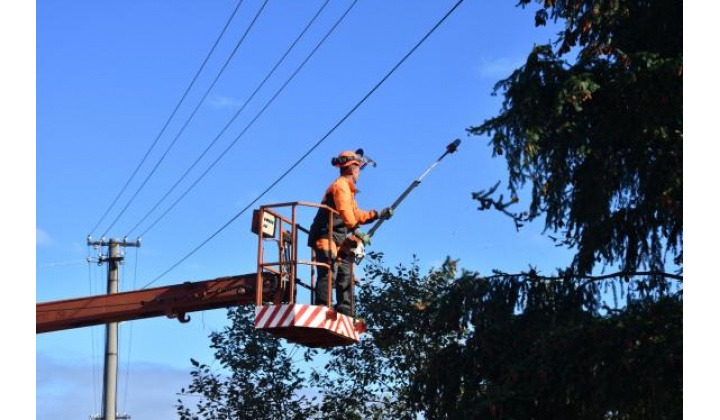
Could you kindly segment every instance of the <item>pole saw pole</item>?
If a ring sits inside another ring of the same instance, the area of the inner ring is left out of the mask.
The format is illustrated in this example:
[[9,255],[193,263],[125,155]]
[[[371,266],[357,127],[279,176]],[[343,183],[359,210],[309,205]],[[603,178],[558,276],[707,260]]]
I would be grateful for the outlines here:
[[[394,212],[400,204],[410,193],[414,189],[422,182],[423,178],[437,166],[444,157],[455,152],[462,141],[460,139],[456,139],[446,147],[446,151],[415,180],[410,185],[396,200],[391,206],[391,208]],[[368,236],[372,237],[386,219],[380,219],[375,224],[368,232]]]
[[[435,168],[444,157],[455,152],[460,144],[460,139],[456,139],[446,147],[446,151],[415,180],[411,184],[396,200],[391,206],[393,212],[410,193],[414,189],[420,184],[425,176]],[[337,257],[338,261],[343,259],[348,253],[353,256],[355,264],[360,264],[364,257],[365,253],[363,241],[351,234],[340,247]],[[386,219],[379,219],[375,224],[368,232],[368,236],[372,237]]]

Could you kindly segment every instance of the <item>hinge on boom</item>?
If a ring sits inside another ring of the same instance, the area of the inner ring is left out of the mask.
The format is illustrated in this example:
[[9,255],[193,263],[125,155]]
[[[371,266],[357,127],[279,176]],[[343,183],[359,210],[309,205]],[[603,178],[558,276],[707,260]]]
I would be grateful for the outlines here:
[[191,319],[190,315],[189,317],[185,312],[181,312],[171,311],[166,313],[167,317],[172,319],[173,318],[177,319],[180,323],[188,323]]

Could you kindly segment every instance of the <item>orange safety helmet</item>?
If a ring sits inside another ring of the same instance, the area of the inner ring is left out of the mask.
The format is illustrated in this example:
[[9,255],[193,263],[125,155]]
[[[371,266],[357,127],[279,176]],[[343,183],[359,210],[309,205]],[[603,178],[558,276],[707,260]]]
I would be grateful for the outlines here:
[[[333,157],[331,162],[333,166],[340,168],[347,167],[351,165],[356,165],[360,166],[365,163],[363,157],[362,153],[360,153],[349,151],[342,151],[337,157]],[[358,151],[361,152],[361,150]]]

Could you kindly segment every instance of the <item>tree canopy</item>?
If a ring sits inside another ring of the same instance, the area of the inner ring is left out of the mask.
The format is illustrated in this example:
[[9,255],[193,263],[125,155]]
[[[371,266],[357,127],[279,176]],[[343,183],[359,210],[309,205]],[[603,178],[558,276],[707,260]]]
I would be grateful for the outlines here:
[[216,350],[217,374],[206,365],[194,362],[193,380],[187,391],[201,397],[194,407],[178,405],[180,419],[299,419],[474,419],[478,418],[595,419],[673,419],[682,418],[682,291],[679,281],[659,276],[610,275],[578,281],[568,270],[549,278],[530,273],[481,275],[458,269],[456,262],[448,259],[442,267],[422,276],[417,264],[388,269],[379,254],[372,257],[357,296],[358,315],[366,320],[369,329],[359,344],[321,352],[306,350],[295,357],[314,362],[310,365],[291,361],[289,350],[269,335],[253,329],[251,311],[245,308],[229,311],[234,326],[212,336],[212,347]]

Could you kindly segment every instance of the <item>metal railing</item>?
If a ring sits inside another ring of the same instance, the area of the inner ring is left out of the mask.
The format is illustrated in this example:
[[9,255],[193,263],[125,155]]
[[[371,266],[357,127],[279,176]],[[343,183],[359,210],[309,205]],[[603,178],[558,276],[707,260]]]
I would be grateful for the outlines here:
[[[318,266],[328,269],[327,294],[326,300],[328,308],[332,310],[333,272],[332,264],[318,262],[314,251],[311,247],[311,261],[298,259],[298,238],[300,234],[309,235],[310,231],[297,223],[297,213],[298,207],[325,209],[330,213],[328,220],[328,240],[332,242],[333,222],[333,214],[339,213],[326,205],[306,202],[287,202],[261,206],[254,221],[253,231],[258,234],[256,303],[258,307],[264,303],[262,299],[263,273],[267,271],[278,276],[281,282],[280,286],[281,292],[273,303],[277,304],[286,303],[294,304],[296,299],[296,284],[308,289],[310,293],[311,305],[315,302],[316,285],[315,271]],[[266,242],[275,242],[278,247],[277,260],[266,261]],[[310,267],[310,284],[303,283],[298,277],[298,265]],[[263,231],[263,224],[266,220],[266,214],[274,219],[273,233],[269,234]],[[351,293],[354,293],[354,277],[351,281]],[[288,207],[290,215],[287,217]]]

